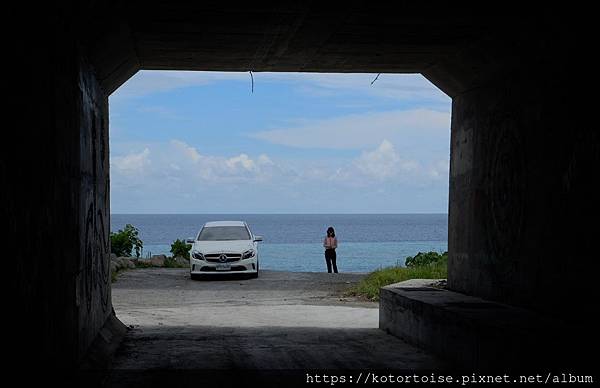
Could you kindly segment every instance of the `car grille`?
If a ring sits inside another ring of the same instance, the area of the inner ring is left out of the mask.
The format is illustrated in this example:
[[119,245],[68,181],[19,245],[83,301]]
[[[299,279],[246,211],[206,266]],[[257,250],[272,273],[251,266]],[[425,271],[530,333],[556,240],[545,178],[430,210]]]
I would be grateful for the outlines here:
[[[216,268],[214,267],[204,266],[200,268],[201,273],[202,272],[215,272],[216,270]],[[231,268],[231,272],[240,271],[246,271],[247,269],[246,267],[239,265],[237,266],[232,266]],[[225,273],[228,271],[223,271],[220,273]]]
[[220,258],[222,254],[225,254],[227,258],[225,262],[227,263],[232,262],[239,261],[241,258],[241,254],[229,253],[219,253],[215,254],[205,254],[204,256],[206,261],[211,262],[218,263],[223,262]]

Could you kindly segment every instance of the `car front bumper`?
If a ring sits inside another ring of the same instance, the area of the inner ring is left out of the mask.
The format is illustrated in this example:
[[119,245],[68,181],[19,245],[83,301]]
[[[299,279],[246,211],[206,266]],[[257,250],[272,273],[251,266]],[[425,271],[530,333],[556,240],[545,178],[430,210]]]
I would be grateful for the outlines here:
[[210,262],[193,258],[190,261],[190,274],[231,274],[258,273],[258,259],[256,258],[244,259],[233,262],[227,263],[231,268],[227,270],[218,269],[221,263]]

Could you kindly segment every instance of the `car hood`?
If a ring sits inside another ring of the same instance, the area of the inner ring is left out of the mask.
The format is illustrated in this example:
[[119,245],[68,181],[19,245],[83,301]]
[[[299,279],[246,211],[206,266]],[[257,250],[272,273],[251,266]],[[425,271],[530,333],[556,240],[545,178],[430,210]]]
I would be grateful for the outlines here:
[[204,254],[217,253],[227,252],[234,253],[241,253],[251,249],[255,248],[254,244],[252,240],[234,240],[230,241],[195,241],[192,248],[192,251],[196,251]]

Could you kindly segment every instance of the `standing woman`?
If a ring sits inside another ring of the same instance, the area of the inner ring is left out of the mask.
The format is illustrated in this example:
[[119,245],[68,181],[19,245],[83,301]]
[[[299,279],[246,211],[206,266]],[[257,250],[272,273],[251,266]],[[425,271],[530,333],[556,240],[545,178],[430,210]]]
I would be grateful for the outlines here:
[[334,273],[338,273],[336,261],[336,249],[338,244],[337,239],[335,236],[335,232],[333,227],[329,227],[327,230],[327,236],[324,240],[323,246],[325,247],[325,257],[328,273],[332,273],[332,264]]

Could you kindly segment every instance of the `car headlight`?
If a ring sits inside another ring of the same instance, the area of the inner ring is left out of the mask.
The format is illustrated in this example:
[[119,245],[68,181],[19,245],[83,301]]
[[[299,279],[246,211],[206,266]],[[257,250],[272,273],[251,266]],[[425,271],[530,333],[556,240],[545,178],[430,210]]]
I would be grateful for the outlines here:
[[195,251],[193,253],[192,251],[192,256],[196,259],[201,260],[205,260],[204,255],[202,253]]
[[253,249],[245,251],[242,255],[242,259],[248,259],[254,257],[256,254],[255,250],[251,250]]

